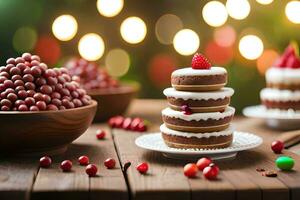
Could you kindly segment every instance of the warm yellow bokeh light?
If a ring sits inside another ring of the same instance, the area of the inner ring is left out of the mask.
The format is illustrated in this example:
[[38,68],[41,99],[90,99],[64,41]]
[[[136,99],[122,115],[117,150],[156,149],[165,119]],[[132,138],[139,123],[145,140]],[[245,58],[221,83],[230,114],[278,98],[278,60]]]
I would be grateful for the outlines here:
[[130,64],[130,59],[128,54],[125,50],[121,49],[112,49],[114,50],[110,50],[106,56],[105,61],[105,65],[109,74],[112,76],[119,77],[124,75],[128,72]]
[[221,2],[217,1],[210,1],[203,7],[202,14],[204,21],[209,25],[214,27],[218,27],[222,25],[227,21],[228,15],[225,7]]
[[134,44],[141,43],[139,42],[143,41],[147,33],[147,29],[146,25],[142,19],[138,17],[129,17],[122,22],[120,29],[121,35],[124,40],[129,43]]
[[291,1],[286,5],[285,9],[285,13],[287,17],[291,22],[296,24],[300,24],[300,1]]
[[91,61],[93,61],[97,60],[101,58],[103,54],[105,49],[105,45],[103,40],[98,34],[92,33],[91,33],[84,35],[80,40],[78,45],[78,49],[81,56],[85,59]]
[[55,37],[60,40],[62,41],[66,41],[70,40],[75,36],[77,32],[78,26],[76,19],[73,16],[69,15],[62,15],[58,17],[57,17],[53,23],[52,26],[52,31]]
[[274,1],[272,0],[256,0],[257,2],[264,5],[270,4]]
[[250,5],[248,1],[249,0],[227,0],[226,4],[226,8],[228,12],[229,16],[235,19],[240,20],[244,19],[249,15],[250,11]]
[[247,35],[243,37],[242,37],[239,43],[239,50],[242,56],[246,58],[246,59],[253,60],[258,58],[263,53],[264,47],[262,40],[258,37],[254,35]]
[[97,8],[100,14],[106,17],[113,17],[120,13],[124,5],[124,0],[97,0]]
[[194,54],[196,52],[200,45],[200,40],[198,36],[193,30],[187,29],[183,29],[176,33],[176,34],[173,40],[173,45],[175,49],[179,54],[187,56],[190,55]]

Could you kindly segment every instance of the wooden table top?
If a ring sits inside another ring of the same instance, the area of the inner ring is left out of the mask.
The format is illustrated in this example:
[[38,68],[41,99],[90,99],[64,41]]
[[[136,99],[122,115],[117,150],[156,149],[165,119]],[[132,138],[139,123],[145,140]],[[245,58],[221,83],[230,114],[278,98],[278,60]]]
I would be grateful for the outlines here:
[[[261,120],[236,117],[233,123],[238,130],[256,133],[264,138],[264,144],[257,149],[240,152],[235,160],[219,162],[220,172],[219,179],[215,181],[208,181],[200,176],[194,179],[188,179],[183,174],[183,166],[187,161],[172,160],[164,157],[159,153],[144,150],[135,146],[134,141],[140,134],[116,129],[110,130],[106,124],[93,124],[86,133],[69,146],[67,152],[62,155],[52,157],[53,161],[51,168],[45,169],[38,167],[38,158],[27,157],[11,158],[0,158],[0,200],[37,199],[73,199],[103,199],[107,200],[126,199],[174,200],[179,199],[207,199],[211,200],[220,199],[249,199],[254,200],[266,199],[275,200],[300,199],[300,156],[292,152],[300,152],[300,145],[284,151],[284,155],[292,156],[296,160],[295,170],[290,172],[278,172],[278,177],[274,178],[265,177],[256,171],[257,166],[276,171],[274,160],[279,156],[271,152],[270,145],[271,141],[280,133],[266,128]],[[152,124],[150,131],[158,131],[158,127],[161,123],[160,111],[166,106],[166,102],[162,100],[137,100],[132,104],[128,115],[142,117],[149,120]],[[98,164],[99,176],[90,178],[85,174],[85,168],[77,164],[76,159],[82,155],[88,155],[92,163]],[[72,173],[62,173],[58,164],[64,159],[70,159],[74,163]],[[145,160],[151,165],[148,175],[140,175],[135,168],[136,164]],[[108,170],[103,166],[103,162],[108,156],[118,160],[116,169]],[[105,140],[100,141],[96,139],[95,133],[98,128],[106,129],[108,135]],[[122,167],[129,160],[132,164],[126,172],[122,171]]]

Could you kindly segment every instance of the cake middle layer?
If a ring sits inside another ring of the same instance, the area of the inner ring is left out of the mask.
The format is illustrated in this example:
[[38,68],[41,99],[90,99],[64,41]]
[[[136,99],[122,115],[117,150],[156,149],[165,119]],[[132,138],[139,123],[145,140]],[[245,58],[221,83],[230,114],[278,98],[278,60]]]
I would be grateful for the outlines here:
[[228,107],[222,112],[197,113],[190,114],[192,115],[187,115],[182,112],[174,110],[170,108],[165,108],[162,112],[162,116],[163,120],[167,127],[174,130],[200,133],[207,132],[221,131],[227,129],[234,115],[235,111],[234,107]]

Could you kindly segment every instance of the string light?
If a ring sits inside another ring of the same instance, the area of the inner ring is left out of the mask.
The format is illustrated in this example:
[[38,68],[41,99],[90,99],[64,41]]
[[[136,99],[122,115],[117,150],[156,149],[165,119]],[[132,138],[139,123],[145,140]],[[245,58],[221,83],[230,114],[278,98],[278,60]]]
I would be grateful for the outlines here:
[[124,40],[129,43],[134,44],[141,43],[139,42],[143,41],[147,33],[147,29],[146,25],[142,19],[138,17],[129,17],[122,22],[120,29],[121,35]]
[[98,0],[97,3],[97,8],[100,14],[106,17],[113,17],[119,14],[121,11],[124,5],[124,0]]
[[173,45],[175,49],[179,54],[187,56],[195,53],[199,47],[200,43],[200,40],[197,34],[193,30],[189,29],[183,29],[176,33],[176,34],[173,40]]
[[291,1],[288,3],[287,4],[285,8],[285,13],[287,17],[291,22],[296,24],[300,24],[300,2],[298,1]]
[[60,40],[62,41],[66,41],[70,40],[75,36],[77,32],[78,26],[76,19],[73,16],[69,15],[62,15],[58,17],[57,17],[53,23],[52,26],[52,31],[55,37]]
[[228,12],[229,16],[235,19],[240,20],[244,19],[249,15],[250,11],[250,5],[248,1],[249,0],[227,0],[226,4],[226,8]]
[[81,56],[85,59],[91,61],[93,61],[97,60],[101,58],[103,54],[105,49],[105,45],[103,40],[98,34],[92,33],[91,33],[84,35],[80,40],[78,45],[78,49]]
[[270,4],[274,1],[272,0],[256,0],[257,2],[264,5]]
[[215,27],[221,26],[222,25],[227,21],[228,15],[225,7],[221,2],[217,1],[210,1],[203,7],[202,14],[204,21],[209,25]]
[[243,37],[242,37],[239,43],[239,50],[242,56],[246,58],[246,59],[253,60],[257,59],[263,53],[264,47],[262,40],[258,37],[254,35],[247,35]]
[[105,59],[105,65],[109,74],[112,76],[114,76],[119,77],[124,75],[128,72],[130,64],[130,59],[128,54],[125,50],[121,49],[114,49],[109,51]]

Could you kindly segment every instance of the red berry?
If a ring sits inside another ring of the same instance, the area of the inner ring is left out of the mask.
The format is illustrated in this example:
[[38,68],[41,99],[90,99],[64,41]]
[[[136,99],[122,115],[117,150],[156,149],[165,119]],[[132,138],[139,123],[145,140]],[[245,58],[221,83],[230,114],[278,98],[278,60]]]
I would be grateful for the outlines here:
[[115,123],[116,117],[111,117],[108,122],[109,126],[112,128],[113,128],[117,125]]
[[137,170],[142,174],[148,173],[147,172],[149,168],[148,164],[145,162],[138,164],[136,167]]
[[205,158],[200,158],[197,162],[196,164],[199,170],[203,171],[204,168],[208,166],[212,163],[212,160],[209,158],[203,157]]
[[99,128],[96,132],[96,136],[98,140],[99,139],[100,140],[105,138],[106,132],[100,129]]
[[124,119],[125,118],[121,116],[117,116],[116,118],[115,116],[115,127],[118,128],[122,128]]
[[126,130],[130,130],[131,126],[132,119],[130,118],[125,118],[125,120],[123,122],[122,128]]
[[291,56],[287,59],[286,66],[286,67],[291,68],[300,68],[300,61],[294,54],[293,56]]
[[104,165],[109,169],[111,169],[115,167],[116,163],[116,161],[114,159],[110,158],[109,158],[104,161]]
[[82,165],[88,165],[89,163],[89,158],[86,156],[80,156],[78,159],[79,164]]
[[147,130],[147,126],[146,125],[143,121],[139,123],[137,129],[139,132],[144,132]]
[[193,69],[209,69],[211,68],[211,64],[210,63],[204,55],[197,53],[193,56],[192,63],[192,65],[191,63]]
[[271,147],[274,153],[278,154],[281,153],[284,148],[284,143],[282,141],[276,140],[277,141],[273,141],[271,145]]
[[215,179],[216,179],[219,172],[219,170],[218,166],[217,166],[213,163],[211,163],[211,164],[203,169],[203,174],[205,178],[210,180]]
[[188,105],[184,105],[182,106],[181,107],[182,112],[183,111],[185,115],[191,115],[192,113],[192,112]]
[[193,163],[189,163],[185,165],[183,171],[184,171],[184,175],[190,178],[192,178],[196,177],[198,170],[197,165]]
[[71,171],[72,166],[72,162],[69,160],[63,160],[65,161],[61,162],[60,167],[64,172],[68,172]]
[[88,164],[90,165],[86,166],[86,173],[91,177],[96,176],[98,170],[97,166],[93,164]]
[[51,158],[47,156],[43,156],[45,157],[40,158],[40,167],[45,168],[51,167],[50,166],[52,162]]
[[138,131],[138,127],[139,123],[143,122],[142,121],[142,119],[140,118],[134,118],[131,123],[130,128],[130,130],[134,131]]

